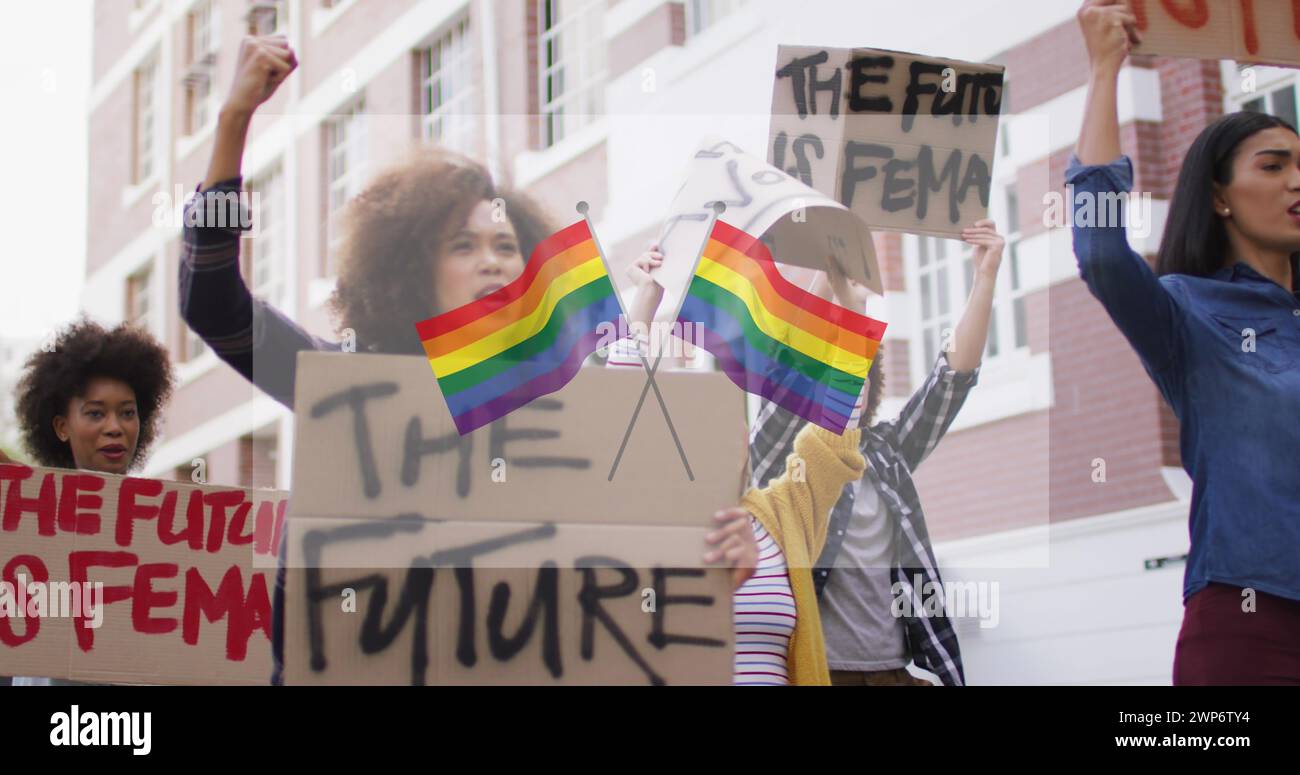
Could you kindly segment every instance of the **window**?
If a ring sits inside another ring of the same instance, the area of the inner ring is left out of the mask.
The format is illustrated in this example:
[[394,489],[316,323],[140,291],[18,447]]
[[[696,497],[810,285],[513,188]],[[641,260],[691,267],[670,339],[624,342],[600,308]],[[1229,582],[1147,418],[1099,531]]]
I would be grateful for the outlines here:
[[[996,304],[990,313],[989,328],[986,341],[985,356],[989,358],[997,356],[1000,350]],[[964,286],[967,299],[973,289],[974,275],[973,247],[966,246],[965,257],[963,261],[965,282]]]
[[1018,240],[1010,242],[1008,247],[1010,264],[1009,271],[1013,297],[1012,305],[1013,309],[1015,348],[1028,347],[1027,334],[1027,317],[1024,294],[1024,289],[1018,250]]
[[[1005,261],[1009,264],[1006,272],[1001,272],[1009,275],[1012,294],[1012,307],[1014,342],[1014,348],[1027,347],[1027,320],[1025,304],[1024,291],[1018,247],[1021,235],[1018,193],[1013,183],[1006,187],[1005,199],[1007,208],[1006,221],[1007,225]],[[990,341],[994,337],[997,310],[996,304],[990,330]]]
[[464,16],[427,47],[417,51],[420,95],[419,100],[423,136],[454,150],[473,154],[474,130],[473,48],[468,16]]
[[282,169],[278,164],[269,172],[250,181],[248,191],[255,195],[257,207],[253,214],[257,221],[256,235],[246,239],[247,249],[242,252],[246,258],[245,275],[252,292],[277,307],[283,303],[284,287],[283,268],[286,261],[285,238],[285,205]]
[[250,3],[250,7],[245,17],[250,34],[265,36],[284,32],[288,28],[287,17],[287,10],[285,0],[256,0]]
[[1009,131],[1010,127],[1009,104],[1009,83],[1004,76],[1000,101],[1001,114],[1007,118],[999,122],[998,131],[999,151],[1001,156],[1006,157],[1011,154]]
[[1272,93],[1273,106],[1271,113],[1295,127],[1297,122],[1296,90],[1294,86],[1277,90]]
[[604,83],[606,74],[605,43],[603,30],[604,0],[580,0],[572,4],[558,0],[539,0],[539,29],[538,64],[541,113],[541,138],[543,147],[550,147],[587,124],[604,110]]
[[149,316],[151,308],[150,299],[151,267],[146,267],[128,277],[126,289],[125,320],[146,330],[150,328]]
[[366,132],[363,102],[359,102],[346,111],[327,122],[325,126],[326,201],[327,207],[326,219],[327,245],[321,274],[328,276],[333,274],[334,264],[334,255],[339,239],[338,219],[345,204],[359,192],[364,173],[366,158]]
[[941,347],[948,345],[952,332],[951,302],[949,290],[949,240],[922,236],[918,240],[918,268],[924,362],[923,366],[927,371],[937,358]]
[[747,0],[690,0],[686,3],[687,15],[687,32],[689,36],[694,36],[713,24],[719,19],[731,13],[747,2]]
[[218,18],[211,0],[206,0],[197,5],[187,16],[188,52],[188,68],[184,78],[186,118],[185,128],[186,134],[192,135],[204,129],[215,115],[213,108],[212,80],[215,72],[216,53],[219,43],[219,34],[216,28]]
[[1019,233],[1019,214],[1018,195],[1014,186],[1007,186],[1006,191],[1006,199],[1007,213],[1006,217],[1008,233]]
[[133,93],[134,110],[133,133],[134,137],[133,154],[132,182],[138,184],[149,180],[154,173],[155,153],[154,139],[155,119],[155,86],[157,67],[156,59],[151,59],[135,71],[133,81]]
[[[951,347],[956,322],[972,292],[975,280],[974,247],[954,240],[918,236],[915,243],[916,293],[919,312],[922,361],[920,379],[929,371],[943,347]],[[986,360],[1028,346],[1025,293],[1018,251],[1019,232],[1007,234],[1007,249],[995,288],[984,355]],[[1008,276],[1011,293],[1010,309],[998,300],[1007,298],[1002,276]],[[1007,204],[1014,202],[1014,194],[1008,191]]]
[[1246,101],[1242,103],[1242,110],[1269,114],[1281,119],[1295,126],[1297,118],[1296,95],[1296,87],[1293,83],[1287,85]]

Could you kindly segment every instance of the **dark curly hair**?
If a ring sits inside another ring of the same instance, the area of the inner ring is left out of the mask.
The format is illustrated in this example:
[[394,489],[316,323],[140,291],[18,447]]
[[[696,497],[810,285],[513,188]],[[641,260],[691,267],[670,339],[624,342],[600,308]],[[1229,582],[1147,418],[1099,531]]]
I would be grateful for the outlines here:
[[527,196],[495,184],[485,167],[460,154],[427,147],[416,150],[407,160],[380,173],[346,208],[338,282],[330,303],[341,329],[352,328],[360,349],[375,352],[418,354],[425,353],[413,323],[437,313],[433,296],[433,265],[429,257],[438,253],[444,241],[466,222],[471,211],[480,201],[501,199],[517,236],[521,253],[526,261],[536,245],[553,231],[539,206]]
[[54,417],[67,414],[70,401],[83,393],[91,379],[103,377],[119,380],[130,386],[135,394],[140,427],[131,468],[142,462],[157,433],[159,409],[170,399],[174,381],[170,360],[165,348],[147,332],[125,322],[109,331],[99,324],[83,318],[57,333],[52,352],[38,350],[27,359],[24,373],[16,388],[16,413],[24,446],[39,466],[76,468],[70,444],[59,439],[53,428]]

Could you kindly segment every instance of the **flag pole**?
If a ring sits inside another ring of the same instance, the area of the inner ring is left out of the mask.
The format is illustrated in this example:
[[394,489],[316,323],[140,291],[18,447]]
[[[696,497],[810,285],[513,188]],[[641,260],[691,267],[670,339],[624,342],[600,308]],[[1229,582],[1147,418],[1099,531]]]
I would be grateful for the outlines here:
[[[648,372],[647,383],[643,388],[609,473],[608,480],[612,481],[640,412],[648,391],[653,388],[666,416],[667,411],[654,378],[663,356],[663,346],[659,344],[654,363],[650,365],[645,354],[641,354],[641,360]],[[694,276],[710,238],[717,219],[726,209],[726,204],[718,199],[712,203],[710,216],[706,227],[705,234],[692,264],[688,280]],[[682,294],[670,319],[675,321],[684,303],[689,286]],[[693,474],[687,465],[688,478],[694,482]],[[677,440],[675,432],[673,440]],[[678,442],[679,451],[682,449]],[[669,427],[672,428],[670,420]]]
[[[690,482],[695,480],[694,476],[682,444],[674,426],[664,400],[658,386],[654,381],[654,373],[644,353],[639,353],[640,360],[648,375],[647,385],[643,388],[634,418],[639,411],[646,394],[646,386],[653,389]],[[576,209],[583,216],[607,275],[610,279],[611,285],[623,319],[631,324],[625,304],[614,282],[614,274],[590,218],[588,204],[585,200],[577,202]],[[625,434],[607,480],[611,481],[630,435],[631,425]]]

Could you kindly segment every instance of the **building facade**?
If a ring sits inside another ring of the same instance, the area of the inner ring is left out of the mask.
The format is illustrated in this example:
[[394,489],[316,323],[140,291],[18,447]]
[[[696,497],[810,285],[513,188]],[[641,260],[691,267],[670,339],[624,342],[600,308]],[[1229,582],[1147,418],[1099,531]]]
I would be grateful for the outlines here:
[[[1081,121],[1087,61],[1070,0],[1040,11],[1029,28],[999,27],[901,46],[873,34],[876,4],[825,4],[836,13],[803,13],[798,4],[751,0],[100,0],[95,5],[85,309],[100,320],[139,320],[168,345],[181,381],[145,473],[236,485],[289,487],[293,417],[226,367],[179,320],[176,293],[180,201],[204,178],[220,102],[233,76],[239,40],[250,31],[286,33],[297,49],[300,68],[255,118],[244,163],[247,187],[260,197],[256,235],[245,239],[245,276],[252,289],[320,336],[336,336],[326,303],[334,285],[338,213],[374,173],[420,143],[437,143],[482,159],[496,175],[534,194],[562,224],[580,199],[587,201],[603,244],[619,270],[656,235],[692,151],[706,135],[724,137],[759,154],[766,145],[776,43],[865,45],[1003,64],[1007,79],[990,212],[1009,239],[981,381],[945,442],[917,474],[937,552],[950,580],[997,586],[998,625],[985,628],[971,616],[959,623],[970,682],[1168,682],[1178,624],[1189,483],[1179,464],[1176,423],[1126,344],[1078,279],[1067,230],[1044,217],[1053,193],[1063,194],[1063,173]],[[1154,255],[1182,153],[1200,128],[1227,109],[1266,110],[1295,119],[1296,84],[1292,71],[1135,56],[1121,74],[1120,111],[1125,148],[1135,162],[1138,192],[1150,193],[1149,219],[1133,240],[1140,253]],[[961,242],[879,232],[876,243],[885,282],[887,400],[881,414],[895,412],[923,377],[964,305],[971,269]]]

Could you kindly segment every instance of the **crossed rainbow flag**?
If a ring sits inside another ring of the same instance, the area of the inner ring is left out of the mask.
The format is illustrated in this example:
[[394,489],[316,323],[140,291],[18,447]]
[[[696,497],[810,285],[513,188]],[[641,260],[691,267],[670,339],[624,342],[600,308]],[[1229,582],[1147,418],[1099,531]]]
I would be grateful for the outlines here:
[[559,390],[573,378],[585,358],[598,347],[601,322],[616,324],[622,310],[595,241],[585,219],[560,230],[537,245],[520,276],[506,286],[474,302],[415,324],[423,345],[460,435],[467,434],[546,394]]
[[794,414],[836,433],[844,433],[887,325],[834,304],[795,286],[780,274],[768,249],[755,237],[719,220],[715,222],[677,318],[681,323],[693,323],[700,333],[702,347],[712,353],[727,376],[742,389],[773,401]]
[[[536,247],[519,279],[483,298],[415,325],[459,433],[467,434],[546,394],[558,391],[573,378],[583,361],[600,344],[602,323],[616,324],[622,308],[585,218],[548,237]],[[693,326],[733,383],[835,433],[844,432],[887,324],[824,301],[781,277],[768,250],[758,239],[721,221],[716,221],[677,317]]]

